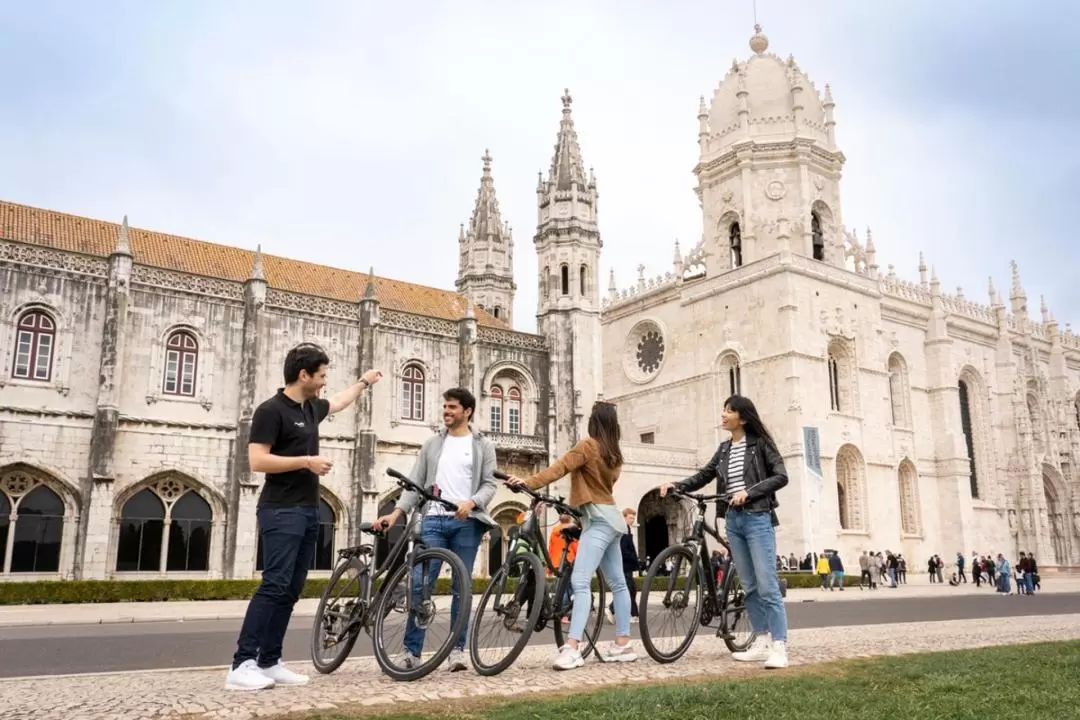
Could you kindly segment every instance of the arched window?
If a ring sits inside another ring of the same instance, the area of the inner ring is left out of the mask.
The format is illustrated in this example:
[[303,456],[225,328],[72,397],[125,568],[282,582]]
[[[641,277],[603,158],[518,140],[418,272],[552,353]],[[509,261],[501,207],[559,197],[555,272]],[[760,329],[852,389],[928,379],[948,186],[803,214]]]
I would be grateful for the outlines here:
[[58,571],[63,530],[64,504],[58,494],[45,485],[39,485],[18,500],[11,559],[10,572],[44,573]]
[[511,387],[507,394],[506,408],[507,424],[507,429],[510,434],[521,434],[521,391],[516,387]]
[[52,318],[42,310],[31,310],[22,314],[17,321],[15,352],[12,374],[14,378],[47,381],[51,379],[52,363],[55,345],[56,325]]
[[722,392],[726,393],[725,398],[721,398],[721,401],[727,397],[733,395],[741,395],[741,368],[738,357],[733,353],[727,353],[721,358],[720,365],[720,376]]
[[153,571],[160,571],[162,541],[164,528],[165,508],[159,497],[151,489],[147,488],[137,493],[125,503],[122,509],[116,568],[118,572]]
[[855,361],[854,346],[848,341],[836,338],[829,342],[827,353],[827,368],[830,396],[830,411],[851,414],[857,413],[855,381]]
[[497,318],[498,320],[501,316],[501,309],[499,306],[495,306],[493,310],[493,317]]
[[580,268],[579,273],[579,293],[583,298],[586,294],[587,288],[587,266],[583,264]]
[[162,389],[163,394],[193,397],[195,393],[195,383],[198,353],[198,345],[194,336],[189,331],[179,330],[169,334],[166,345],[166,358]]
[[838,516],[841,529],[847,530],[851,528],[848,505],[845,488],[842,482],[838,481],[837,484],[838,506]]
[[178,499],[171,509],[170,519],[169,545],[165,571],[195,572],[209,570],[209,555],[212,520],[212,510],[207,501],[193,491],[188,491]]
[[977,471],[973,417],[970,392],[968,382],[961,378],[958,386],[962,428],[964,434],[969,461],[971,494],[973,498],[979,498],[979,485]]
[[739,222],[735,221],[731,225],[729,229],[729,239],[731,262],[731,268],[741,267],[743,263],[743,257],[741,241],[741,230]]
[[561,274],[561,294],[565,296],[569,294],[569,274],[568,265],[562,265],[560,270]]
[[[6,548],[10,525],[11,503],[6,494],[0,491],[0,547]],[[0,565],[2,565],[3,560],[0,560]]]
[[913,464],[906,459],[900,464],[898,474],[901,517],[901,528],[904,535],[916,536],[921,534],[920,510],[917,473]]
[[838,506],[840,526],[842,530],[866,531],[864,510],[865,488],[864,462],[860,452],[851,444],[840,447],[835,460],[838,491]]
[[888,375],[892,422],[895,427],[911,427],[908,399],[908,385],[906,364],[898,353],[893,353],[889,358],[887,367]]
[[491,397],[490,414],[489,416],[491,432],[502,432],[503,394],[501,387],[496,385],[492,387],[490,393]]
[[[315,552],[309,570],[318,571],[328,571],[333,570],[335,563],[335,556],[336,514],[328,501],[320,496],[318,506],[319,520]],[[264,566],[262,534],[258,532],[256,555],[256,571],[262,571]],[[384,512],[380,508],[380,515],[387,514],[393,510],[393,504]]]
[[840,374],[839,363],[836,357],[830,352],[828,359],[829,389],[830,391],[830,409],[834,411],[841,411],[840,383]]
[[121,509],[116,565],[117,572],[169,572],[207,572],[209,567],[213,511],[209,503],[197,492],[175,477],[166,477],[153,485],[140,490],[126,501]]
[[811,212],[811,229],[813,249],[813,259],[820,261],[825,261],[825,244],[821,221],[819,213],[816,210]]
[[402,396],[401,415],[402,419],[420,421],[424,421],[425,376],[421,367],[415,364],[409,364],[402,371]]

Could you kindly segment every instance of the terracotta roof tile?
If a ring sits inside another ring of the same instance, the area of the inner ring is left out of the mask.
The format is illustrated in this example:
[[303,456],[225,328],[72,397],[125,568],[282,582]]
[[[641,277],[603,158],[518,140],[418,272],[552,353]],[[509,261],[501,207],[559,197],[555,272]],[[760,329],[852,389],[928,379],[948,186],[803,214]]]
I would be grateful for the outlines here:
[[[0,201],[0,238],[72,252],[108,257],[114,248],[120,225],[113,223]],[[249,250],[131,227],[129,237],[134,259],[139,264],[198,275],[242,282],[250,277],[255,253]],[[368,278],[367,274],[264,254],[264,274],[271,288],[348,302],[358,302],[362,297]],[[382,308],[454,321],[465,315],[465,298],[459,293],[376,276],[376,292]],[[476,309],[479,324],[507,329],[506,323],[483,310]]]

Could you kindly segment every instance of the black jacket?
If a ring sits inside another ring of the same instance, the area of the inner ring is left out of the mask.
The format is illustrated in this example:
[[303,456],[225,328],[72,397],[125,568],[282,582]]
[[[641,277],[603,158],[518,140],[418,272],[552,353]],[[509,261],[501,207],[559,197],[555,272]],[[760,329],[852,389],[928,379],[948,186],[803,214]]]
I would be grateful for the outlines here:
[[620,546],[622,558],[622,563],[624,572],[634,573],[640,571],[640,561],[636,551],[631,533],[628,532],[623,534],[620,540]]
[[[748,434],[746,454],[744,465],[744,477],[748,499],[741,509],[751,512],[772,512],[779,505],[774,494],[789,483],[783,460],[775,445],[763,438]],[[715,478],[718,482],[717,494],[724,494],[731,443],[730,439],[722,443],[707,465],[692,476],[676,484],[682,491],[695,491],[704,487]],[[721,518],[726,514],[728,503],[720,500],[717,504],[717,513]],[[774,512],[772,522],[777,523]]]

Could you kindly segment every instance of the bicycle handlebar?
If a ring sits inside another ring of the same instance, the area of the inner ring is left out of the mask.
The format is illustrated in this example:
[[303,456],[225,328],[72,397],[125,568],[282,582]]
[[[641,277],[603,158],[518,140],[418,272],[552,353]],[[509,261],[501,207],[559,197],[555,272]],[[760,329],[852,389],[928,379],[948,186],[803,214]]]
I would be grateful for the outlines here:
[[456,512],[458,508],[456,504],[432,494],[406,476],[392,468],[388,468],[386,474],[396,479],[398,485],[404,489],[414,491],[426,500],[430,502],[435,502],[448,510]]
[[671,491],[674,493],[701,503],[705,503],[714,502],[722,499],[726,496],[719,494],[707,495],[697,494],[674,487]]
[[[583,516],[578,510],[566,504],[564,498],[560,497],[544,496],[524,486],[508,486],[514,493],[524,493],[530,496],[534,500],[534,505],[540,503],[546,503],[552,506],[562,514],[568,514],[580,520]],[[493,472],[494,478],[504,481],[509,480],[509,475],[500,471]]]

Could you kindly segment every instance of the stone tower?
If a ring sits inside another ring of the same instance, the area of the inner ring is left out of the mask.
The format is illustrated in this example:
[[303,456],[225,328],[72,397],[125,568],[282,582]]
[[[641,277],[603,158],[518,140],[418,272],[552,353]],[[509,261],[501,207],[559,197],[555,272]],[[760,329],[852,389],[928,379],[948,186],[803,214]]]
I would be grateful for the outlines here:
[[540,275],[537,316],[539,333],[548,338],[551,356],[549,417],[550,447],[552,453],[561,454],[583,437],[591,406],[602,390],[599,278],[599,261],[602,244],[597,224],[597,187],[592,171],[586,178],[571,109],[572,97],[567,89],[562,98],[562,117],[547,181],[541,176],[538,183],[538,227],[534,238]]
[[485,150],[482,175],[475,205],[467,230],[462,225],[459,234],[460,262],[456,288],[477,306],[512,325],[513,309],[516,286],[513,277],[513,240],[510,226],[502,222],[491,170],[491,157],[489,151]]
[[846,262],[842,232],[839,185],[844,157],[835,144],[834,104],[828,84],[822,97],[791,56],[786,60],[767,52],[768,40],[757,25],[749,44],[754,54],[744,62],[735,61],[707,105],[703,96],[698,107],[700,160],[694,170],[698,180],[697,192],[702,206],[705,250],[711,255],[709,266],[714,272],[731,269],[789,249],[795,254],[840,266]]

